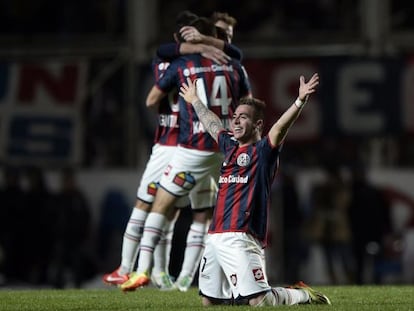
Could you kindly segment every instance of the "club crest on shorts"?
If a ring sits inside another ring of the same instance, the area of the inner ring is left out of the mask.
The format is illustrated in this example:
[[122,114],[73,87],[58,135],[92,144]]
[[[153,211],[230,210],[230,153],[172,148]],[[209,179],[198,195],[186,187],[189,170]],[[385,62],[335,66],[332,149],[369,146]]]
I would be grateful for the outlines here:
[[152,183],[148,184],[147,189],[147,193],[153,196],[155,196],[158,188],[158,184],[155,182],[150,182]]
[[231,276],[230,274],[230,279],[232,284],[234,285],[232,286],[236,286],[237,284],[237,276],[236,274],[232,274]]
[[186,172],[180,172],[175,175],[173,179],[173,183],[183,188],[183,189],[190,190],[193,188],[196,182],[195,179],[190,173]]
[[252,270],[254,277],[256,281],[264,280],[264,274],[261,268],[257,268]]
[[169,175],[172,168],[171,164],[170,166],[169,164],[164,171],[164,175],[168,176]]
[[249,165],[250,163],[250,156],[246,153],[241,153],[237,158],[237,164],[240,166],[244,167]]

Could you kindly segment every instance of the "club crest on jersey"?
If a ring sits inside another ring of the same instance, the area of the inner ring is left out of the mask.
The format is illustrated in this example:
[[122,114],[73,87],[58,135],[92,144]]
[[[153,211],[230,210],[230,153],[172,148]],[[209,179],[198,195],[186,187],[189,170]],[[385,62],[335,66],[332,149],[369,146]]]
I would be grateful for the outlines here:
[[257,268],[252,270],[254,277],[256,281],[264,280],[264,274],[261,268]]
[[158,188],[158,184],[154,182],[150,182],[152,183],[148,184],[147,189],[147,193],[153,196],[155,196]]
[[237,158],[237,164],[240,166],[244,167],[249,165],[250,163],[250,156],[246,153],[241,153]]
[[173,183],[187,190],[191,190],[194,187],[195,183],[196,183],[194,178],[190,173],[186,172],[180,172],[175,175],[173,179]]
[[168,62],[160,62],[158,65],[158,69],[162,71],[167,69],[169,67],[170,63]]

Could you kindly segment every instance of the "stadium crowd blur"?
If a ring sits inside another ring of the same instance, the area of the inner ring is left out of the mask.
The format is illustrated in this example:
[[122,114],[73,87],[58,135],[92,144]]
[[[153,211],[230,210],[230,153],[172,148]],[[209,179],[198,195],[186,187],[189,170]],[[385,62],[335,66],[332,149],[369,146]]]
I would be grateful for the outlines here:
[[[142,104],[146,94],[140,76],[148,68],[156,46],[162,42],[169,41],[176,12],[187,9],[208,17],[214,11],[228,12],[238,20],[234,43],[244,51],[244,58],[288,58],[292,54],[299,58],[326,56],[333,45],[346,47],[339,54],[379,58],[389,56],[414,55],[414,47],[402,39],[397,40],[397,35],[407,33],[414,35],[414,4],[407,0],[389,0],[374,8],[387,12],[389,19],[388,32],[371,36],[361,33],[364,6],[376,4],[368,0],[319,0],[245,1],[201,0],[135,1],[141,10],[151,9],[156,22],[148,26],[145,46],[135,50],[144,54],[132,56],[124,51],[135,41],[130,39],[128,8],[134,1],[121,0],[59,1],[46,0],[30,1],[3,0],[0,4],[0,59],[5,62],[32,62],[80,57],[88,61],[88,87],[80,106],[81,131],[80,154],[75,161],[71,158],[52,162],[27,159],[16,161],[5,144],[0,142],[0,250],[0,286],[19,284],[52,286],[58,288],[70,286],[80,287],[104,271],[113,268],[122,234],[132,203],[116,192],[102,193],[102,205],[91,206],[84,189],[77,184],[77,173],[83,170],[98,169],[128,169],[133,171],[145,164],[152,141],[154,119]],[[277,266],[269,275],[278,283],[296,282],[309,267],[307,263],[319,253],[327,276],[323,282],[334,284],[354,284],[414,281],[414,272],[408,280],[402,277],[403,231],[393,228],[391,207],[394,200],[404,201],[411,209],[411,216],[407,216],[406,227],[414,226],[412,199],[370,182],[368,175],[371,168],[409,169],[414,167],[414,134],[406,129],[385,133],[362,135],[324,135],[312,140],[289,143],[283,149],[281,170],[274,186],[274,225],[271,229],[271,268]],[[305,198],[299,188],[301,171],[317,171]],[[47,183],[45,176],[54,171],[62,178],[55,184]],[[93,219],[95,209],[101,209],[101,218]],[[141,88],[127,87],[132,82],[141,84]],[[128,185],[134,189],[139,176]],[[0,81],[5,71],[0,65]],[[355,46],[363,48],[353,53]]]

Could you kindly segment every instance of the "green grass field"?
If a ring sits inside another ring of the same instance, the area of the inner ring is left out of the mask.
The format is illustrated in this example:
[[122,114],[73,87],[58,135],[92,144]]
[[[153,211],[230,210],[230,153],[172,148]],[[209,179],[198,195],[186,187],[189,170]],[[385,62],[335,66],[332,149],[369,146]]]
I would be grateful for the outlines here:
[[[119,290],[114,288],[107,289],[63,290],[10,290],[4,289],[0,290],[0,310],[14,310],[19,311],[28,310],[32,311],[41,310],[120,310],[124,311],[131,310],[152,310],[156,311],[171,310],[207,310],[201,304],[197,289],[193,288],[188,293],[172,292],[162,292],[154,288],[144,288],[133,292],[123,293]],[[324,310],[328,309],[335,310],[351,310],[355,311],[368,310],[414,310],[414,286],[315,286],[315,288],[324,292],[332,300],[332,306],[318,305],[280,306],[278,310]],[[246,310],[251,308],[247,306],[233,306],[221,307],[208,308],[208,310]],[[269,307],[260,309],[274,309]]]

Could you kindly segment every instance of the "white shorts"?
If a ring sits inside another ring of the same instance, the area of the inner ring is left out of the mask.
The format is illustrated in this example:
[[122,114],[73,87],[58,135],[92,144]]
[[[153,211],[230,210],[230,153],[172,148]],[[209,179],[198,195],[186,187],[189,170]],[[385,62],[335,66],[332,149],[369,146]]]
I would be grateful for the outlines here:
[[242,232],[228,232],[224,233],[207,234],[206,247],[200,263],[199,282],[200,293],[208,298],[223,299],[230,299],[240,297],[249,297],[256,294],[267,291],[271,288],[268,283],[267,277],[265,273],[265,265],[261,243],[254,238],[249,234]]
[[[169,163],[174,157],[174,155],[178,147],[155,144],[152,148],[151,155],[147,163],[143,174],[141,178],[140,184],[137,190],[137,198],[149,204],[153,203],[159,184],[162,175]],[[209,178],[205,178],[198,183],[190,193],[189,198],[187,195],[183,196],[176,202],[175,207],[182,208],[190,205],[190,200],[193,210],[202,209],[214,206],[217,192],[217,186],[216,179],[211,177]]]
[[178,145],[173,156],[169,156],[170,160],[168,165],[161,178],[160,184],[165,190],[178,197],[181,197],[190,194],[193,209],[198,209],[213,206],[215,202],[217,193],[217,182],[221,165],[223,160],[222,154],[217,152],[209,152],[185,148]]
[[191,208],[194,210],[199,210],[207,208],[211,208],[215,206],[216,199],[218,187],[216,180],[212,177],[205,178],[198,183],[197,183],[195,187],[191,190],[189,195],[191,203]]
[[[156,144],[152,148],[151,155],[147,163],[143,174],[141,178],[140,184],[137,190],[137,198],[149,204],[152,204],[154,200],[156,192],[158,188],[161,177],[170,160],[175,152],[177,147],[175,146],[168,146]],[[177,207],[184,207],[190,205],[189,198],[186,196],[179,200],[176,204]]]

